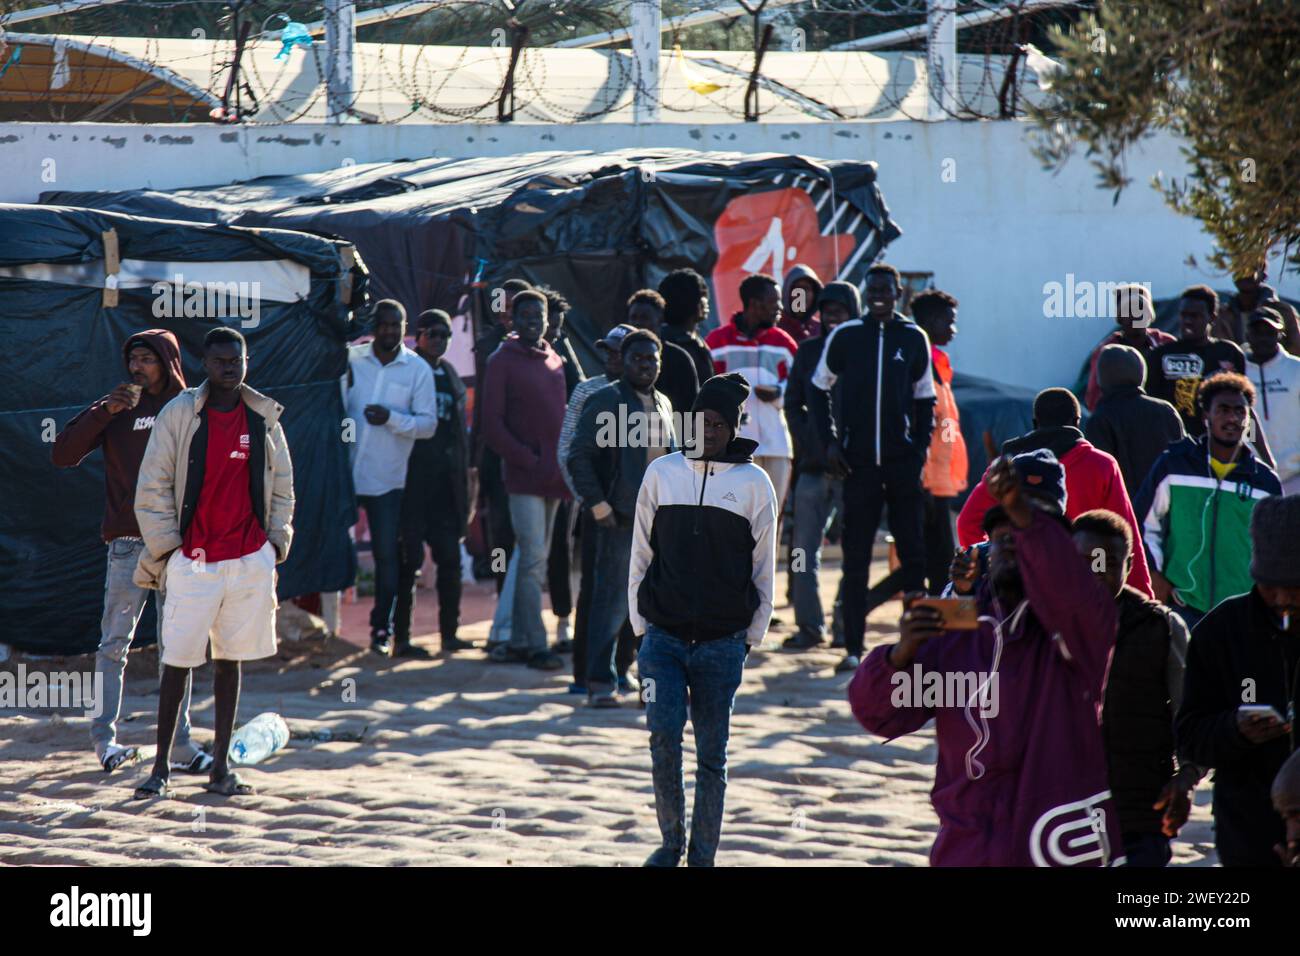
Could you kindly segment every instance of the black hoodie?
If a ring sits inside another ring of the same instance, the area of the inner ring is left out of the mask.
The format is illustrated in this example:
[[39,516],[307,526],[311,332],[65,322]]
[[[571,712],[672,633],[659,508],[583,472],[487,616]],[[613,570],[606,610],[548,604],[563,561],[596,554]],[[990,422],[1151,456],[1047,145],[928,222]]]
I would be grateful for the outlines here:
[[141,535],[134,512],[134,499],[138,474],[157,413],[186,386],[181,366],[179,346],[171,331],[152,329],[131,335],[123,346],[124,365],[128,362],[130,349],[137,344],[144,344],[158,356],[166,374],[164,389],[156,396],[144,390],[136,407],[113,414],[108,411],[108,396],[101,398],[70,420],[56,438],[52,452],[53,463],[59,467],[75,467],[99,446],[104,448],[106,505],[101,535],[106,542],[122,537],[137,537]]

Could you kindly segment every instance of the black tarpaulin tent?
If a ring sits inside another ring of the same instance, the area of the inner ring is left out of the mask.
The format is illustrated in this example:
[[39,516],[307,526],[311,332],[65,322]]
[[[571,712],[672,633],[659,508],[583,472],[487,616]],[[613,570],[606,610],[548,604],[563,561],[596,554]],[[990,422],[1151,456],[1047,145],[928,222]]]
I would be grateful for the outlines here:
[[[433,159],[354,166],[313,174],[267,177],[235,185],[169,191],[45,193],[41,201],[177,219],[284,228],[346,238],[355,244],[372,273],[375,295],[398,298],[412,315],[433,306],[464,315],[470,310],[464,294],[472,283],[487,289],[512,275],[555,286],[573,303],[567,326],[584,363],[597,364],[592,342],[624,317],[626,297],[677,267],[691,266],[712,283],[714,318],[726,318],[736,298],[735,287],[746,270],[783,274],[797,262],[812,264],[823,277],[864,282],[866,269],[900,232],[889,216],[871,162],[818,161],[802,157],[656,149],[597,153],[541,152],[505,158]],[[461,371],[472,376],[465,335],[449,354]]]
[[[203,336],[218,323],[239,328],[249,342],[249,383],[286,407],[282,420],[295,466],[295,539],[289,559],[279,568],[281,597],[346,587],[354,580],[355,560],[347,530],[355,520],[348,452],[342,440],[340,378],[346,368],[346,339],[351,332],[344,278],[354,250],[346,244],[294,232],[168,221],[56,206],[0,205],[0,470],[0,642],[40,654],[85,653],[99,645],[106,549],[99,535],[104,504],[103,459],[98,449],[77,468],[57,469],[51,462],[52,437],[77,413],[125,379],[121,346],[131,334],[150,327],[172,330],[181,345],[183,370],[191,386],[204,380],[199,364]],[[137,633],[137,644],[154,639],[151,610]],[[198,295],[201,308],[185,309]]]

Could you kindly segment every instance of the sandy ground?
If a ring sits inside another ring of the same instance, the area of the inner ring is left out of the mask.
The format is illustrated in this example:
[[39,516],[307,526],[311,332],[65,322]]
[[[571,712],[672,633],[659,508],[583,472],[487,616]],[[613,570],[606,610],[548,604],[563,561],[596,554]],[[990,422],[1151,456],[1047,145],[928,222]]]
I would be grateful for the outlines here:
[[[345,607],[343,640],[284,643],[278,658],[246,666],[239,721],[271,709],[284,715],[293,729],[366,732],[361,743],[295,741],[263,764],[240,770],[259,794],[228,801],[203,792],[200,778],[174,774],[171,800],[131,802],[131,790],[147,776],[147,762],[106,776],[88,746],[88,720],[78,715],[0,711],[0,864],[638,865],[658,843],[643,710],[592,711],[566,692],[569,672],[542,674],[517,665],[487,665],[478,651],[428,662],[382,661],[362,650],[368,602]],[[844,700],[849,677],[832,671],[840,652],[825,650],[795,654],[774,649],[792,630],[793,612],[779,605],[768,649],[751,654],[732,720],[728,800],[718,865],[831,864],[924,865],[937,823],[928,801],[935,750],[932,730],[885,743],[862,732]],[[154,749],[157,658],[148,649],[131,655],[120,740]],[[1206,784],[1201,787],[1191,822],[1176,845],[1175,863],[1205,865],[1214,861]],[[493,598],[481,585],[466,594],[464,637],[483,642]],[[210,668],[198,670],[193,716],[199,739],[211,740]],[[899,605],[891,602],[871,616],[868,643],[893,641]],[[93,669],[92,657],[27,662],[28,668]],[[417,632],[431,635],[436,617],[431,593],[417,608]],[[827,608],[837,576],[828,568],[823,577]],[[693,744],[687,731],[688,806]]]

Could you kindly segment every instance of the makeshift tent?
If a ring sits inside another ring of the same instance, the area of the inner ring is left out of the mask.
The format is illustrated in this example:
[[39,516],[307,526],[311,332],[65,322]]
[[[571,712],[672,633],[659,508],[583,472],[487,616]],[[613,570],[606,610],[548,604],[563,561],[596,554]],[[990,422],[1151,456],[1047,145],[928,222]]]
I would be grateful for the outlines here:
[[[314,174],[268,177],[228,186],[170,191],[46,192],[41,201],[194,221],[276,227],[343,237],[355,244],[372,272],[376,294],[401,300],[411,315],[434,306],[462,316],[456,331],[467,331],[468,287],[488,288],[513,275],[555,286],[573,303],[567,326],[584,364],[598,368],[593,341],[623,318],[625,298],[675,268],[690,265],[712,282],[714,321],[738,307],[736,286],[746,272],[765,271],[780,275],[800,261],[814,266],[824,279],[843,278],[861,285],[868,266],[901,231],[889,218],[872,162],[822,162],[801,157],[655,149],[598,153],[540,152],[506,158],[436,159],[355,166]],[[448,356],[463,374],[473,375],[468,335],[457,335]]]
[[[347,530],[355,521],[351,478],[343,435],[340,378],[346,369],[346,339],[351,331],[349,311],[352,246],[290,231],[189,224],[57,206],[0,205],[0,441],[0,582],[0,642],[42,655],[92,652],[99,642],[106,552],[99,534],[104,505],[103,458],[98,449],[76,469],[56,469],[50,460],[53,436],[76,414],[125,379],[122,346],[131,333],[152,327],[172,330],[181,345],[183,369],[190,386],[202,383],[201,348],[205,332],[220,323],[237,328],[247,337],[250,358],[248,382],[286,407],[282,420],[295,465],[295,538],[289,559],[278,568],[280,597],[347,587],[354,579],[355,561]],[[153,615],[150,610],[137,633],[137,644],[154,639]]]

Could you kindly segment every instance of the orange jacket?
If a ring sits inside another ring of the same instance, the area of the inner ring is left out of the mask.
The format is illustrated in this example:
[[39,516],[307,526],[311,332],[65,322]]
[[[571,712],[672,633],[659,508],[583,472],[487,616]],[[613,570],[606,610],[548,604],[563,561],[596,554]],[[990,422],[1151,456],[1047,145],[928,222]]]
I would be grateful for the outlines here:
[[934,426],[926,464],[922,476],[923,487],[936,497],[953,497],[967,488],[968,461],[967,452],[960,426],[959,412],[951,386],[953,374],[949,357],[939,348],[933,345],[931,349],[937,399],[934,411]]

